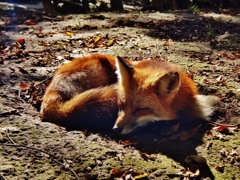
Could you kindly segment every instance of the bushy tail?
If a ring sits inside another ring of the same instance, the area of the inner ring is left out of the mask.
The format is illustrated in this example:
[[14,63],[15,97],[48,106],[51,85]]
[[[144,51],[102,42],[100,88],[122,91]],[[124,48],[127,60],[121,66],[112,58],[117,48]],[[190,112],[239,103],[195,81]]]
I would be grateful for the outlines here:
[[61,102],[61,96],[55,93],[51,93],[47,94],[47,98],[42,104],[41,111],[40,113],[43,120],[54,123],[67,128],[68,129],[78,129],[82,130],[86,129],[91,130],[112,129],[112,128],[117,117],[118,108],[117,103],[117,94],[114,85],[110,86],[99,88],[91,89],[79,94],[75,96],[71,99],[65,102]]
[[50,91],[52,92],[49,92],[45,95],[41,106],[40,115],[43,121],[48,121],[53,122],[55,123],[60,117],[60,119],[64,119],[64,114],[65,113],[61,112],[61,106],[64,104],[61,96],[59,92],[55,91]]
[[209,120],[211,115],[212,115],[214,110],[213,107],[220,99],[219,97],[211,95],[196,95],[197,103],[198,107],[199,106],[198,110],[199,108],[199,118]]

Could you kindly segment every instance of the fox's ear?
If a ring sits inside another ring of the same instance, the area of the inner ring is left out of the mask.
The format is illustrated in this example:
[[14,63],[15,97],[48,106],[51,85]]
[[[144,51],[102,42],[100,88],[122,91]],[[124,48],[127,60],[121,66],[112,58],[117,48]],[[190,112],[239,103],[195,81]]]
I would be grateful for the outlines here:
[[134,72],[134,68],[127,60],[123,58],[118,56],[116,62],[117,71],[116,72],[118,76],[118,78],[120,83],[127,82],[128,82],[131,77],[132,77]]
[[163,76],[158,80],[157,85],[157,89],[160,94],[170,93],[174,93],[174,92],[178,91],[181,81],[180,82],[180,77],[178,72],[171,72],[169,73],[168,73]]

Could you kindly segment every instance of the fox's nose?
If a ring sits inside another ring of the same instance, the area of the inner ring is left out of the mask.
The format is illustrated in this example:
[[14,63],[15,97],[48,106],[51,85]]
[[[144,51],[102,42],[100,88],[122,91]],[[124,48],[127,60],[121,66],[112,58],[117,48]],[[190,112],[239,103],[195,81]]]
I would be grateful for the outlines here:
[[122,132],[123,128],[119,127],[115,125],[113,128],[114,131],[119,134]]

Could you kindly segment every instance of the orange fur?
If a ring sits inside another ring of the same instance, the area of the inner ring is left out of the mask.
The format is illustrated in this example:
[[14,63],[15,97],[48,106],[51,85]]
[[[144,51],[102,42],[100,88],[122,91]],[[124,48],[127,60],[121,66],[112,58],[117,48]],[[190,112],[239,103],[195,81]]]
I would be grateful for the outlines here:
[[56,72],[51,83],[47,89],[43,100],[40,114],[43,120],[55,123],[70,129],[107,130],[113,129],[123,134],[126,134],[153,121],[181,119],[188,121],[201,118],[207,118],[212,112],[209,99],[198,95],[196,86],[192,80],[190,79],[176,66],[167,62],[158,60],[143,60],[137,62],[111,56],[101,55],[92,55],[87,57],[78,58],[60,67]]
[[[94,55],[75,59],[68,63],[61,66],[56,72],[51,82],[48,87],[44,96],[40,113],[43,121],[49,121],[68,128],[69,129],[88,129],[93,130],[98,129],[109,129],[109,125],[111,128],[117,116],[117,110],[116,99],[117,97],[115,88],[113,84],[116,83],[117,79],[115,72],[115,57],[100,55]],[[106,126],[104,124],[106,120]]]

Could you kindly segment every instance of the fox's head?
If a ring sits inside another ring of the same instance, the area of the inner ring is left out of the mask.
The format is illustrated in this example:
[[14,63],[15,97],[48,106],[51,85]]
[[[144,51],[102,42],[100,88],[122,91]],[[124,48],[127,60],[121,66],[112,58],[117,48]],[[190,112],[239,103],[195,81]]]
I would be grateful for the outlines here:
[[129,61],[122,58],[118,56],[116,63],[118,79],[118,100],[119,112],[118,117],[113,128],[117,132],[123,134],[127,134],[141,127],[146,125],[151,122],[161,120],[171,120],[176,118],[176,113],[172,108],[172,102],[176,95],[181,84],[180,78],[177,67],[168,63],[169,62],[154,60],[146,60],[135,62]]

